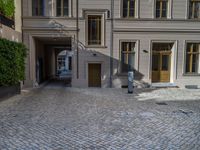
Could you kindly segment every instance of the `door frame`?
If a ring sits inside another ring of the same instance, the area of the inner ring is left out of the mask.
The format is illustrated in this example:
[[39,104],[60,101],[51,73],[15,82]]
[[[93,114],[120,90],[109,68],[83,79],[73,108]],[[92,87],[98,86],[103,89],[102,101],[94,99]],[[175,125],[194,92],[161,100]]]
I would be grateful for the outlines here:
[[87,83],[87,87],[89,87],[89,64],[100,64],[101,66],[101,88],[103,83],[102,81],[104,80],[102,80],[103,70],[103,62],[102,61],[98,61],[92,62],[94,61],[88,61],[86,64],[86,75]]
[[[152,81],[152,64],[153,48],[153,44],[156,43],[166,43],[173,44],[171,51],[171,64],[170,69],[171,67],[170,72],[170,83],[174,83],[174,82],[177,78],[177,68],[178,52],[178,40],[150,40],[150,51],[149,58],[150,62],[149,69],[149,77],[150,83],[154,83]],[[165,83],[163,82],[157,82],[160,83]]]
[[[156,74],[160,77],[154,81],[153,80],[153,76],[152,79],[152,83],[160,83],[158,82],[163,83],[168,83],[170,82],[171,70],[171,56],[172,50],[168,51],[166,51],[152,52],[152,59],[154,55],[157,55],[159,57],[158,62],[158,70],[156,71],[152,70],[152,75],[155,74]],[[162,70],[163,60],[162,62],[163,56],[168,56],[169,58],[167,64],[168,62],[168,70]],[[163,73],[164,75],[164,71],[166,75],[166,71],[168,75],[166,81],[163,80],[162,75]],[[152,68],[153,66],[153,59],[152,61]],[[167,81],[168,80],[170,81]]]

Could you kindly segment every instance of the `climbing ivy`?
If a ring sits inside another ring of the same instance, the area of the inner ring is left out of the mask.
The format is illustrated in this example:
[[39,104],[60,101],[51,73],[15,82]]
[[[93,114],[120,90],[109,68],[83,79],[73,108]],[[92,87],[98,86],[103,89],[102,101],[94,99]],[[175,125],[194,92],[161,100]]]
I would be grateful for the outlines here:
[[15,7],[14,0],[0,0],[0,13],[9,18],[13,18],[14,16],[15,11]]
[[17,84],[20,81],[25,79],[25,60],[27,53],[27,49],[24,44],[11,41],[10,41],[6,39],[0,39],[0,86],[8,86]]

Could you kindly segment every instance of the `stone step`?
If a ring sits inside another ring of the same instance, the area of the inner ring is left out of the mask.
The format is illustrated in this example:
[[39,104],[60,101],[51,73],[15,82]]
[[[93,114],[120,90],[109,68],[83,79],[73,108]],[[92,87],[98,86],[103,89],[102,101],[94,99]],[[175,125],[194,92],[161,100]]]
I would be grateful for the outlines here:
[[151,88],[178,88],[178,86],[174,83],[152,83],[151,86]]

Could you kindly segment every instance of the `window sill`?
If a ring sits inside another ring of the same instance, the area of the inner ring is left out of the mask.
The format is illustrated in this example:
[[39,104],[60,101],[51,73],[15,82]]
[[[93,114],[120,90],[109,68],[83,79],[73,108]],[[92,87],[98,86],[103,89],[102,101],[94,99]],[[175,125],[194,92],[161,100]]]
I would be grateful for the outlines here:
[[200,21],[200,18],[186,18],[189,20]]
[[88,48],[107,48],[107,46],[97,45],[88,45],[84,47]]
[[23,16],[23,19],[76,19],[74,17],[68,16]]
[[200,74],[200,73],[195,74],[185,73],[182,75],[187,77],[188,75],[188,77],[192,76],[196,77],[194,76],[198,76],[199,78]]
[[140,18],[136,17],[121,17],[121,19],[126,20],[136,20]]
[[60,19],[65,18],[72,18],[69,16],[55,16],[55,18],[62,18]]
[[160,20],[162,21],[163,20],[173,20],[170,18],[157,18],[156,17],[153,19]]

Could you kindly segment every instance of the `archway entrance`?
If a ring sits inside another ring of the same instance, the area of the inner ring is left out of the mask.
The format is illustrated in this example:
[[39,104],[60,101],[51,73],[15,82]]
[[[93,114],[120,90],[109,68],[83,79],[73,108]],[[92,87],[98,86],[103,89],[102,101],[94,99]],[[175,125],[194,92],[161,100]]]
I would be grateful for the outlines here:
[[71,86],[72,70],[73,69],[72,60],[73,55],[72,48],[72,41],[70,37],[55,38],[43,37],[37,37],[36,39],[35,37],[36,51],[36,84],[49,83],[44,85],[56,86],[55,87]]

